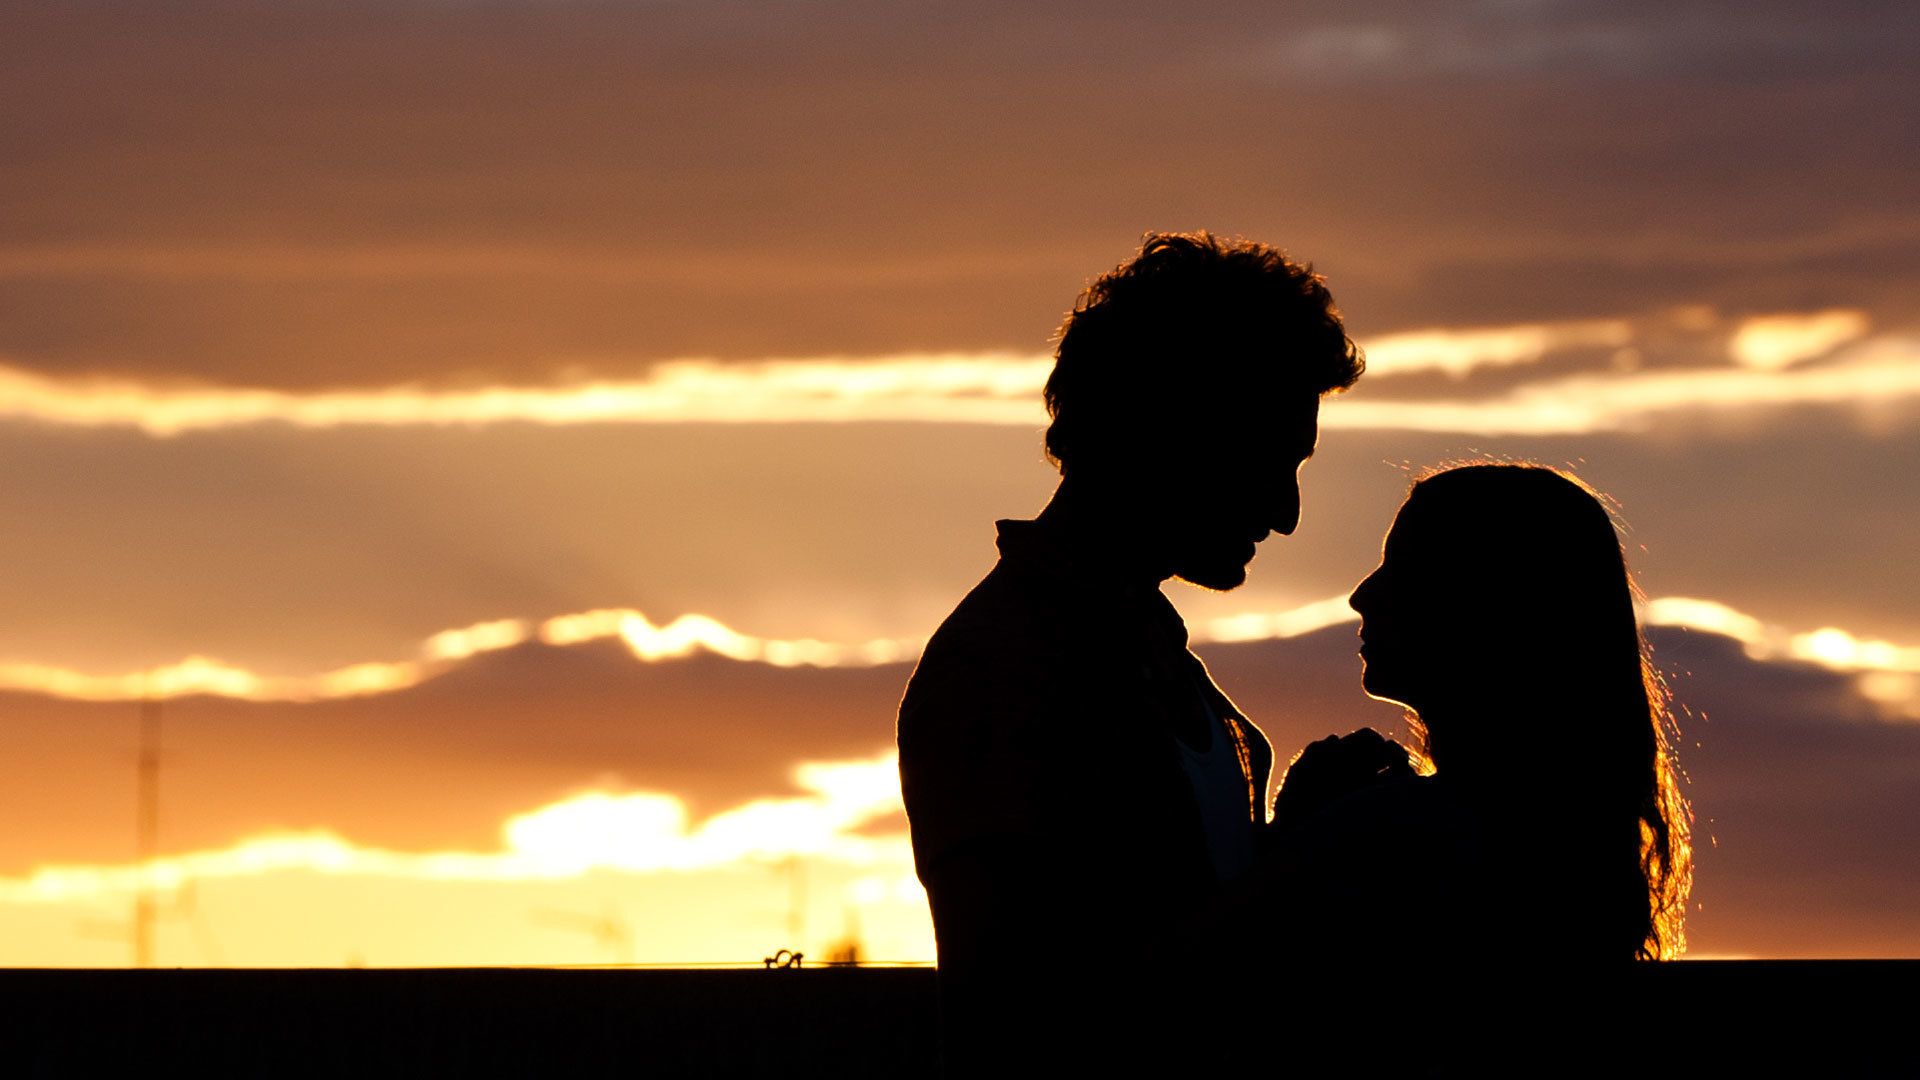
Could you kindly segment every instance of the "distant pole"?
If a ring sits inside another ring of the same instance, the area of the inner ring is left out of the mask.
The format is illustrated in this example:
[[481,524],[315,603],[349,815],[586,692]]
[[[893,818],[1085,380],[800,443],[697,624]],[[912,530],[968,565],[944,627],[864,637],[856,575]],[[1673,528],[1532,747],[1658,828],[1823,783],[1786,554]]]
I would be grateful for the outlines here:
[[137,853],[141,875],[135,898],[132,933],[135,968],[153,967],[156,902],[150,878],[150,864],[158,855],[158,817],[161,732],[161,705],[159,700],[148,696],[140,703],[139,746],[137,762]]

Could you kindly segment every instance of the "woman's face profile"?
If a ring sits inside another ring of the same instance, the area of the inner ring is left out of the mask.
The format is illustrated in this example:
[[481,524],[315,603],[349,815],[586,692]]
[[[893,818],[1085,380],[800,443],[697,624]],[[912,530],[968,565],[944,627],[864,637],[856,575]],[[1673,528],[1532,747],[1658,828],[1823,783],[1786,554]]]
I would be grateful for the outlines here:
[[[1558,668],[1593,620],[1571,614],[1591,610],[1583,585],[1614,543],[1611,526],[1602,509],[1585,496],[1573,505],[1518,485],[1533,480],[1536,472],[1516,469],[1429,481],[1418,487],[1399,511],[1383,545],[1380,565],[1353,590],[1348,603],[1361,617],[1362,686],[1371,697],[1402,704],[1430,720],[1432,711],[1480,700],[1496,685],[1512,696]],[[1603,568],[1617,587],[1622,569]]]
[[1403,507],[1385,541],[1380,565],[1355,588],[1348,603],[1361,617],[1360,652],[1364,665],[1362,686],[1371,697],[1404,705],[1418,712],[1444,684],[1450,666],[1447,656],[1458,644],[1459,619],[1447,617],[1452,605],[1442,601],[1437,562],[1418,515]]

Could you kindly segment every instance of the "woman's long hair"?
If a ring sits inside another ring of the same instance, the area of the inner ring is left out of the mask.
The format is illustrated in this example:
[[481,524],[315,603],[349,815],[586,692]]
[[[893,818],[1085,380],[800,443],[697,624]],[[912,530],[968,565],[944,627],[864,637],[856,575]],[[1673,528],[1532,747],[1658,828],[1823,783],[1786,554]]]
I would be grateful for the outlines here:
[[1434,697],[1448,706],[1410,719],[1415,746],[1439,774],[1473,796],[1498,822],[1492,861],[1495,874],[1515,874],[1509,909],[1518,935],[1548,934],[1575,957],[1667,959],[1684,949],[1683,916],[1691,882],[1690,808],[1680,789],[1669,691],[1653,665],[1635,619],[1635,591],[1608,506],[1590,487],[1560,470],[1534,465],[1481,462],[1434,473],[1416,483],[1394,527],[1421,566],[1419,595],[1402,599],[1441,613],[1450,635],[1425,678],[1451,684]]

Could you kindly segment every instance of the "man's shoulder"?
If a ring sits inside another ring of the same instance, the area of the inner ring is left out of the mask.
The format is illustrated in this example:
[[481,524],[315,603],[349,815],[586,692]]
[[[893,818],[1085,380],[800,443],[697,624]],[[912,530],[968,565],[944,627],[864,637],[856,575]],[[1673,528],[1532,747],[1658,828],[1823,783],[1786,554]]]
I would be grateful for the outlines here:
[[1044,672],[1056,670],[1064,660],[1071,633],[1057,599],[1040,583],[1002,563],[989,572],[959,603],[930,638],[911,678],[902,705],[903,723],[914,713],[943,712],[942,704],[964,700],[976,702],[983,696],[1030,696]]
[[1057,648],[1070,639],[1075,613],[1057,588],[1041,577],[1002,560],[959,602],[930,639],[923,657],[929,659],[971,654],[1019,656]]
[[1053,819],[1063,773],[1065,726],[1059,723],[1075,679],[1062,677],[1061,630],[1043,587],[1002,562],[965,596],[930,639],[912,675],[900,705],[897,730],[902,786],[922,873],[956,849],[984,836],[1023,836]]

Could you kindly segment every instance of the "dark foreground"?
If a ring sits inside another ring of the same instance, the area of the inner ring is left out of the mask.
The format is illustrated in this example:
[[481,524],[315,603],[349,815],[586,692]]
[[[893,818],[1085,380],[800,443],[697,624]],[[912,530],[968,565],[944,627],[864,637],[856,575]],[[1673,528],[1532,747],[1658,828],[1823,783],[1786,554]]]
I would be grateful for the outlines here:
[[[72,1076],[131,1071],[253,1076],[406,1074],[414,1076],[725,1075],[916,1076],[935,1071],[937,995],[931,969],[553,970],[548,969],[0,971],[3,1076]],[[1636,968],[1621,985],[1601,988],[1588,979],[1525,989],[1513,997],[1464,979],[1447,984],[1445,996],[1487,1003],[1488,1035],[1459,1041],[1453,1049],[1395,1074],[1477,1075],[1492,1070],[1564,1075],[1605,1060],[1653,1075],[1920,1075],[1920,1046],[1909,1019],[1920,961],[1701,962]],[[1375,983],[1372,998],[1351,1003],[1369,1017],[1370,1039],[1328,1056],[1364,1076],[1370,1047],[1418,1039],[1426,1009]],[[1285,1023],[1283,1007],[1260,1038],[1272,1040],[1272,1077],[1320,1071],[1288,1069],[1289,1052],[1316,1046],[1316,1032]],[[1007,1074],[1020,1075],[1019,1056],[1008,1053]],[[1528,1016],[1499,1022],[1514,1007]]]

